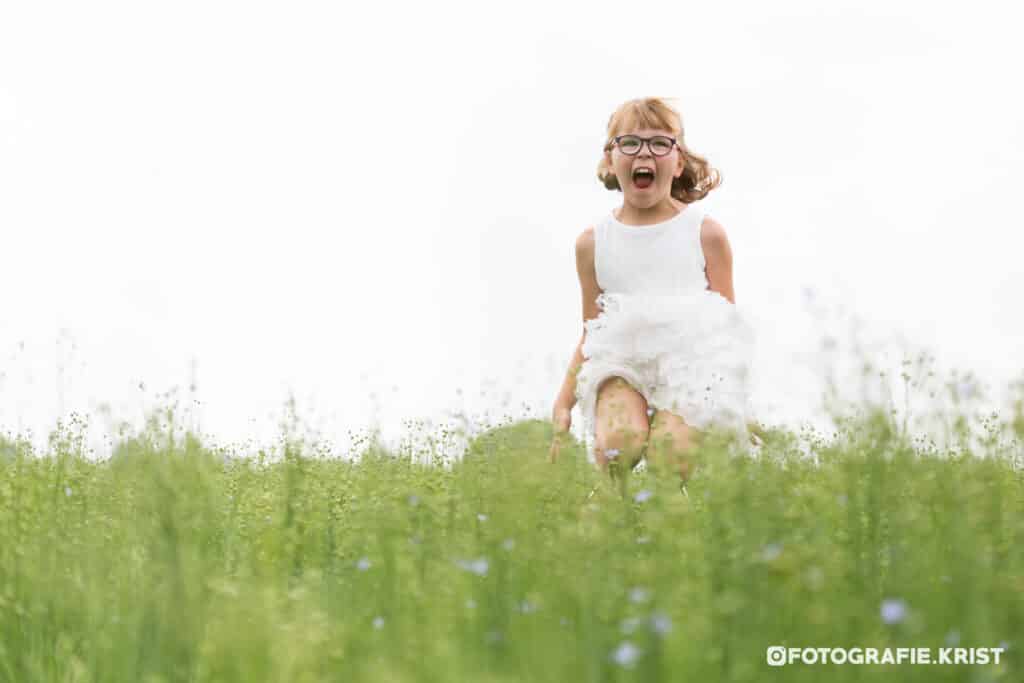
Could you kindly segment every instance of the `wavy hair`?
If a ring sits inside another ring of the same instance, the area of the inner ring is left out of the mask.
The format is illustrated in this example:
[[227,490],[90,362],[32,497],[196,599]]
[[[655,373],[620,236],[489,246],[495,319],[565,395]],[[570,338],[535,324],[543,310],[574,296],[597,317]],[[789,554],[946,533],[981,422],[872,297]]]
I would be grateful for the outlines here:
[[[658,97],[648,97],[629,100],[618,107],[609,120],[607,127],[607,140],[603,151],[607,153],[611,150],[613,138],[625,130],[640,128],[658,128],[672,131],[685,160],[684,169],[680,177],[673,179],[670,195],[687,204],[702,199],[712,190],[721,185],[722,179],[720,172],[711,166],[706,159],[690,151],[685,144],[681,116],[677,110]],[[597,170],[597,177],[608,190],[622,190],[616,176],[612,171],[606,154],[602,154]]]

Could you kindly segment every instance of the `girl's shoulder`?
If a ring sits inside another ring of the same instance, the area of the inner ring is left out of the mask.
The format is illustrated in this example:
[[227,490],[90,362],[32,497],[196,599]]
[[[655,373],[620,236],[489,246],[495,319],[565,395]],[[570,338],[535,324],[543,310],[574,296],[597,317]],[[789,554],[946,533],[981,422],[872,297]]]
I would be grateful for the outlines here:
[[598,229],[603,221],[607,221],[607,216],[602,216],[598,217],[592,217],[588,222],[583,230],[578,236],[576,241],[577,247],[584,246],[593,249]]
[[595,233],[596,225],[592,223],[585,228],[576,238],[576,250],[578,255],[584,255],[588,254],[592,255],[595,247]]
[[594,216],[585,224],[586,226],[578,237],[578,240],[586,239],[592,241],[594,240],[601,226],[608,222],[610,217],[613,214],[609,213],[598,216]]
[[705,249],[714,248],[723,244],[728,244],[728,238],[724,226],[707,213],[701,216],[700,231],[700,240],[702,245]]

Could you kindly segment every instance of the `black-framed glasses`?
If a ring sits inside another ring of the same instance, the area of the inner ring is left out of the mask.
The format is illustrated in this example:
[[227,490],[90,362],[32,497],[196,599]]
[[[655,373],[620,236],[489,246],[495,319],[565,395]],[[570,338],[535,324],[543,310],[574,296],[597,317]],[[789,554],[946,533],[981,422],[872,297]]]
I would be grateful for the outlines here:
[[617,145],[622,153],[632,156],[638,154],[642,148],[643,143],[647,143],[649,149],[653,155],[658,157],[666,155],[670,152],[677,143],[673,138],[666,136],[655,136],[648,138],[644,138],[634,135],[617,136],[609,143],[608,148]]

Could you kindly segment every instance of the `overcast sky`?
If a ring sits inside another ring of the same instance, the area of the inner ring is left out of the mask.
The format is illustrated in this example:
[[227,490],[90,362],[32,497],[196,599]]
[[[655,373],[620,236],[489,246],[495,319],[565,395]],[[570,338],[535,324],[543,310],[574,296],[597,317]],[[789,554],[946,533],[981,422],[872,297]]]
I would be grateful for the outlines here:
[[[736,301],[758,328],[756,404],[763,419],[795,424],[814,418],[828,360],[853,368],[854,321],[869,358],[898,367],[901,349],[928,352],[940,366],[972,370],[1000,391],[1021,374],[1024,343],[1021,182],[1024,177],[1024,109],[1019,81],[1019,20],[1002,4],[757,2],[608,4],[510,3],[502,5],[180,2],[170,4],[35,2],[0,7],[0,223],[5,247],[0,272],[0,430],[47,434],[60,414],[93,414],[93,445],[104,448],[104,404],[113,418],[135,421],[173,387],[200,429],[226,442],[272,443],[290,392],[301,418],[339,445],[353,431],[376,423],[391,440],[409,432],[408,421],[441,419],[452,410],[547,417],[582,327],[573,245],[579,232],[622,203],[594,177],[609,115],[624,100],[648,94],[678,98],[688,146],[721,171],[725,183],[704,201],[733,244]],[[821,350],[827,335],[837,339],[834,351]]]

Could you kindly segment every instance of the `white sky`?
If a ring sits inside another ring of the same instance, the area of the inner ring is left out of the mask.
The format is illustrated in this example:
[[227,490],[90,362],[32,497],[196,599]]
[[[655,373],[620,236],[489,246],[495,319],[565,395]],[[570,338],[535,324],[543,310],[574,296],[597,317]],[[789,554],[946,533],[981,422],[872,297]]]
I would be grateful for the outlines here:
[[[931,3],[644,3],[640,9],[614,4],[507,3],[500,7],[422,3],[229,3],[35,2],[0,5],[0,226],[6,247],[0,267],[0,431],[32,431],[41,442],[60,414],[94,414],[105,402],[116,418],[134,422],[172,386],[186,405],[193,376],[199,402],[190,419],[220,441],[272,443],[290,390],[301,418],[335,442],[375,421],[390,439],[407,433],[410,420],[440,420],[450,410],[548,416],[582,326],[573,245],[578,232],[622,202],[594,178],[608,116],[623,100],[648,94],[678,98],[688,144],[722,172],[725,184],[705,200],[733,243],[736,301],[758,324],[761,417],[794,424],[811,419],[822,389],[822,335],[840,336],[836,356],[849,365],[849,321],[856,317],[878,363],[893,345],[926,350],[948,366],[972,370],[998,390],[1020,375],[1024,332],[1020,182],[1024,175],[1024,98],[1019,87],[1019,18],[997,2],[944,7]],[[102,451],[103,417],[93,417],[93,444]]]

